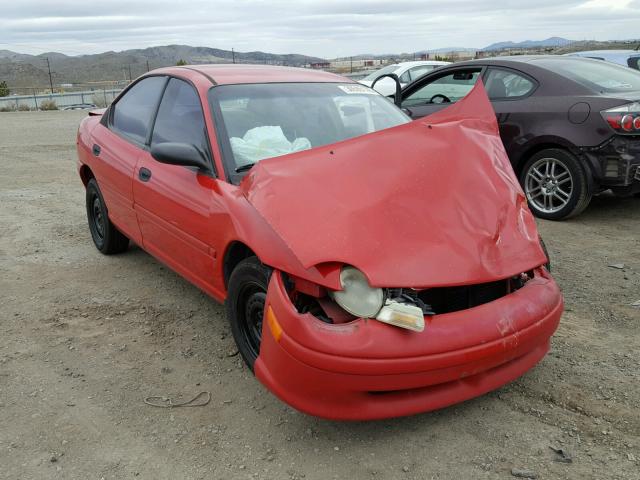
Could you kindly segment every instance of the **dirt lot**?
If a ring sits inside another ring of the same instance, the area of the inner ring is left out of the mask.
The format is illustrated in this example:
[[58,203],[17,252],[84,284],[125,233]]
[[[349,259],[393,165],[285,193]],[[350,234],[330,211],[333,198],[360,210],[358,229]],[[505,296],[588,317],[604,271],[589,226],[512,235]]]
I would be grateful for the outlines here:
[[[121,256],[105,257],[94,250],[85,221],[84,192],[75,170],[75,131],[84,112],[0,113],[0,479],[76,478],[83,479],[147,478],[152,479],[475,479],[512,478],[512,468],[532,471],[541,479],[640,479],[640,309],[629,305],[640,299],[640,200],[599,197],[581,217],[565,223],[539,222],[553,259],[555,276],[564,290],[567,308],[548,357],[525,377],[489,395],[441,411],[401,419],[364,423],[339,423],[320,420],[295,412],[266,391],[240,362],[221,307],[135,246]],[[186,399],[201,391],[211,391],[211,404],[200,408],[160,409],[145,405],[143,399],[152,394]],[[573,462],[565,464],[550,446],[568,452]],[[620,270],[610,264],[625,264]]]

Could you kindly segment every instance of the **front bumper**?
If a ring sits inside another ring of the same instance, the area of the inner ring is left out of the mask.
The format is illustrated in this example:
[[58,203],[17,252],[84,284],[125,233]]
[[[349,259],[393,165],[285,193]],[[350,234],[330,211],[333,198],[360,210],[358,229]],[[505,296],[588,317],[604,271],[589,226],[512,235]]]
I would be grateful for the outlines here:
[[290,302],[279,274],[272,275],[267,296],[267,305],[271,307],[283,332],[276,341],[265,321],[260,354],[255,364],[255,372],[258,379],[281,399],[298,410],[320,417],[345,420],[361,420],[402,416],[438,409],[491,391],[517,378],[535,365],[548,351],[550,338],[558,325],[564,302],[558,287],[544,269],[538,269],[534,278],[519,290],[493,302],[466,310],[425,318],[426,328],[420,333],[399,329],[373,320],[361,319],[342,325],[328,325],[308,314],[299,314]]

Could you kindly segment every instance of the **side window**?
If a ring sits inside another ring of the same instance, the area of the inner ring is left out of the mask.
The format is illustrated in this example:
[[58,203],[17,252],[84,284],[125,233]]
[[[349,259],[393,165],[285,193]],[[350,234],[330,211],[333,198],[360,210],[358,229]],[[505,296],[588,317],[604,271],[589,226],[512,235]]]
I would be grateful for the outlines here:
[[151,144],[170,142],[185,143],[196,146],[205,155],[208,151],[208,146],[204,116],[200,100],[194,87],[182,80],[171,78],[162,99],[154,127]]
[[113,109],[113,114],[110,126],[116,131],[137,142],[141,143],[145,143],[148,135],[152,118],[167,78],[158,76],[146,78],[138,82],[115,103]]
[[530,93],[535,88],[535,84],[531,80],[524,76],[511,70],[491,68],[486,78],[486,88],[488,96],[492,100],[499,99],[524,97]]
[[638,70],[640,70],[639,62],[640,58],[640,57],[629,57],[627,61],[628,66],[631,68]]
[[456,102],[468,94],[475,84],[482,69],[474,69],[458,70],[439,77],[418,89],[406,97],[402,103],[402,107],[408,107],[436,103]]
[[398,77],[401,84],[402,82],[403,84],[411,82],[410,71],[408,70]]
[[424,65],[424,66],[413,67],[413,68],[409,70],[410,76],[410,80],[413,81],[421,77],[430,71],[433,70],[433,67],[428,65]]

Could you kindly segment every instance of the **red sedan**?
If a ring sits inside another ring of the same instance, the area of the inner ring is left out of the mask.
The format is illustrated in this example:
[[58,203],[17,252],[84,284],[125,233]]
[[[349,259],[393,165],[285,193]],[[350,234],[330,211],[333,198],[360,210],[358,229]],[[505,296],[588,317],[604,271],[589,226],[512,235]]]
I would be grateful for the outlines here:
[[299,69],[241,65],[165,67],[137,79],[104,112],[94,112],[81,123],[78,135],[79,174],[86,188],[88,224],[97,249],[106,254],[125,252],[131,240],[225,305],[233,334],[244,360],[266,387],[296,409],[318,416],[337,419],[370,419],[406,415],[440,408],[485,393],[519,377],[544,357],[563,310],[562,295],[549,273],[535,224],[501,143],[493,111],[480,84],[461,102],[414,123],[387,99],[366,87],[329,73]]

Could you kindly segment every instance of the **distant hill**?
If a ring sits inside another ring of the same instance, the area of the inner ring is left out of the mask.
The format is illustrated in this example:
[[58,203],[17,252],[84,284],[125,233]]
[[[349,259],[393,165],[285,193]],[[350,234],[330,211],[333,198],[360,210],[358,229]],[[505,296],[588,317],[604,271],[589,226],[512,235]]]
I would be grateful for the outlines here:
[[[0,50],[0,81],[5,81],[12,87],[41,87],[49,84],[46,57],[50,60],[54,84],[79,83],[102,81],[128,80],[130,72],[133,79],[147,71],[147,61],[150,69],[174,65],[181,59],[190,64],[217,63],[231,63],[234,55],[233,51],[204,47],[194,47],[183,45],[169,45],[117,52],[111,51],[93,55],[69,56],[55,52],[36,55],[21,54],[7,50]],[[257,52],[235,52],[236,63],[263,63],[280,65],[299,66],[309,63],[323,61],[323,59],[297,54],[275,54],[256,51]]]
[[527,40],[520,42],[513,42],[511,41],[494,43],[482,49],[486,51],[502,50],[511,48],[518,49],[554,47],[562,47],[572,43],[574,41],[559,37],[551,37],[547,39],[538,41]]

